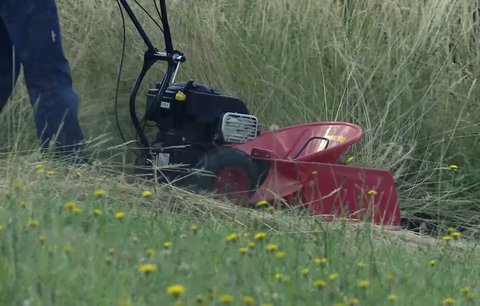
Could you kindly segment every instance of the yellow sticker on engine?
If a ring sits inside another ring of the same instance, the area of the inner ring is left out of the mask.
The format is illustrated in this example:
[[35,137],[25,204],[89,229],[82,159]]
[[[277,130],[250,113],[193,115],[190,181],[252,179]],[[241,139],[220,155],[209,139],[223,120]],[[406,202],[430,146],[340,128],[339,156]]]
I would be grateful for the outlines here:
[[331,141],[335,141],[341,143],[345,143],[346,141],[346,137],[341,135],[325,135],[324,137]]

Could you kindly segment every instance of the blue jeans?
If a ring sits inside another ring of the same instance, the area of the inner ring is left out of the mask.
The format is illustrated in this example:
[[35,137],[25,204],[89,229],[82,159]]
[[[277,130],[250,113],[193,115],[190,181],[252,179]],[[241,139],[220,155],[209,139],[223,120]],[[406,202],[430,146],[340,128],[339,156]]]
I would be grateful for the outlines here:
[[78,120],[78,97],[73,89],[69,64],[63,53],[59,23],[55,0],[0,0],[0,111],[8,101],[17,80],[20,66],[23,66],[24,75],[31,103],[34,110],[37,133],[43,147],[47,147],[50,141],[54,140],[61,152],[69,153],[77,149],[84,139]]

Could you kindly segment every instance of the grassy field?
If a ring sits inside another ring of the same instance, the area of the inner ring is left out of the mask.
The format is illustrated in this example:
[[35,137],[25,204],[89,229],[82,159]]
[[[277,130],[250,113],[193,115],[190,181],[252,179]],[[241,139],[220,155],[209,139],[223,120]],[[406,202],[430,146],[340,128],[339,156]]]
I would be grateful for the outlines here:
[[[293,211],[248,210],[167,186],[138,181],[130,177],[131,154],[119,136],[114,117],[114,95],[123,38],[121,17],[115,2],[58,0],[65,50],[73,69],[75,87],[81,97],[80,118],[95,161],[94,165],[76,168],[49,160],[38,153],[31,110],[24,87],[20,83],[8,107],[0,114],[0,293],[0,305],[16,305],[314,305],[478,305],[478,241],[480,220],[480,93],[477,81],[480,69],[478,1],[416,0],[391,1],[369,0],[345,0],[183,1],[167,1],[175,47],[185,52],[187,60],[179,75],[179,80],[195,79],[243,99],[267,130],[273,123],[282,126],[303,122],[336,120],[357,123],[365,129],[362,141],[348,152],[356,165],[389,169],[395,177],[403,218],[413,220],[421,216],[436,227],[435,238],[377,228],[367,224],[330,223]],[[119,91],[119,118],[128,141],[135,138],[128,117],[128,94],[141,65],[144,46],[130,23],[126,20],[126,58]],[[143,91],[160,79],[164,67],[157,66],[147,78]],[[161,44],[161,34],[143,14],[141,20]],[[166,292],[169,286],[172,291],[185,291],[177,297]],[[144,106],[143,96],[139,96],[139,112]],[[151,10],[151,1],[139,1]],[[264,239],[254,239],[258,233],[266,233]]]
[[[11,169],[11,185],[2,190],[0,213],[0,304],[5,305],[451,305],[478,305],[478,248],[455,231],[443,233],[449,240],[421,238],[412,233],[375,228],[367,224],[350,224],[346,222],[324,223],[319,219],[284,211],[248,210],[196,196],[170,187],[125,184],[126,177],[112,178],[110,174],[95,168],[74,169],[48,162],[40,163],[33,160],[17,159],[15,171]],[[1,163],[0,169],[7,172],[9,164]]]

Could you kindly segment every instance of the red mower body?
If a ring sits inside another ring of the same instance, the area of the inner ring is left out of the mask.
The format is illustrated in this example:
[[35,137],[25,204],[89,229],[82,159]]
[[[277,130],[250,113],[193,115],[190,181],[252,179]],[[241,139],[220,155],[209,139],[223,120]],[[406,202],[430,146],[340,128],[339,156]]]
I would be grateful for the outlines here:
[[255,159],[261,159],[269,164],[269,171],[262,183],[255,192],[249,196],[248,205],[253,205],[260,201],[265,200],[276,205],[297,206],[307,209],[313,214],[329,216],[333,218],[341,217],[371,222],[384,225],[400,226],[400,212],[393,178],[389,171],[337,164],[340,157],[348,147],[359,141],[362,135],[362,129],[358,126],[350,123],[338,122],[319,122],[292,126],[263,133],[256,138],[247,142],[232,146],[243,151]]

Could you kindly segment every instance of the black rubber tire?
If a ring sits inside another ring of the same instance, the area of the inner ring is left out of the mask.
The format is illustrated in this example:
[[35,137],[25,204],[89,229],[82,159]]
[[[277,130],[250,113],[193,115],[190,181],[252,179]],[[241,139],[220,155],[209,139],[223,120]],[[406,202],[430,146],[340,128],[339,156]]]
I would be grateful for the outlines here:
[[248,184],[249,188],[248,193],[252,193],[257,189],[259,181],[259,169],[248,154],[238,149],[229,147],[217,147],[205,153],[200,159],[195,168],[201,171],[192,175],[192,186],[196,191],[213,192],[214,191],[214,184],[217,179],[217,175],[224,169],[227,167],[237,167],[243,170],[248,178]]

